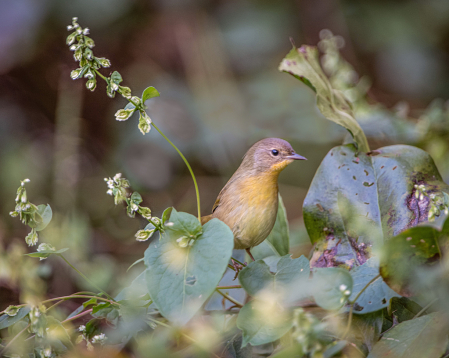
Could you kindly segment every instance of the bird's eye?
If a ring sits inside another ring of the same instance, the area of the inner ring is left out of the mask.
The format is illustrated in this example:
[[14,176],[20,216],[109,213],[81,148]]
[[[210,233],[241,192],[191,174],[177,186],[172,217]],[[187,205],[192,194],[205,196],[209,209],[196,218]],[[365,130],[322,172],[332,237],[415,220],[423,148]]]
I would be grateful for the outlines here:
[[275,149],[274,149],[271,151],[274,156],[277,156],[279,153],[279,151]]

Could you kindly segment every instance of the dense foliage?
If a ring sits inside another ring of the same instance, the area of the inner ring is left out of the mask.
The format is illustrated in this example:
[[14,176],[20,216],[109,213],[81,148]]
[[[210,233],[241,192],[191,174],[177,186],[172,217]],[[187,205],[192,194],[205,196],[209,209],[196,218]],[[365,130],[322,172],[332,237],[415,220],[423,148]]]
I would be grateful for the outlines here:
[[[137,240],[150,242],[142,258],[133,264],[143,268],[141,274],[117,295],[112,297],[64,257],[65,248],[57,248],[48,243],[40,243],[36,252],[27,255],[42,260],[58,256],[95,288],[97,292],[79,292],[67,296],[41,300],[37,295],[27,298],[26,303],[5,307],[0,318],[0,329],[7,329],[0,354],[8,357],[108,356],[126,356],[130,350],[134,356],[175,357],[209,356],[222,357],[251,357],[259,355],[278,357],[441,357],[447,352],[449,324],[445,299],[448,295],[446,250],[449,233],[449,188],[443,181],[431,158],[425,151],[412,146],[398,145],[371,150],[358,119],[359,115],[374,115],[380,107],[368,103],[358,83],[345,75],[349,65],[340,57],[336,38],[328,32],[323,32],[321,46],[324,56],[321,62],[317,47],[294,47],[280,65],[280,70],[290,73],[311,88],[316,94],[318,108],[326,118],[345,127],[351,135],[348,143],[332,149],[324,159],[315,176],[304,203],[305,224],[314,248],[309,258],[291,256],[287,215],[281,198],[275,228],[265,242],[252,250],[256,261],[247,264],[233,258],[244,267],[238,274],[239,284],[232,284],[235,267],[229,264],[233,253],[233,237],[230,229],[216,218],[201,227],[199,195],[195,177],[186,158],[152,121],[146,112],[145,101],[160,95],[154,87],[147,87],[140,97],[132,95],[131,89],[122,85],[122,76],[115,70],[108,78],[101,74],[101,68],[110,67],[110,61],[93,55],[94,42],[74,18],[67,41],[80,67],[71,72],[72,79],[87,78],[86,87],[95,91],[98,77],[105,81],[107,94],[113,98],[117,92],[130,102],[115,114],[117,121],[127,120],[135,113],[139,114],[138,128],[145,135],[153,126],[179,153],[191,172],[198,198],[198,217],[168,207],[159,219],[145,206],[139,193],[130,190],[131,183],[119,174],[105,179],[107,194],[113,196],[116,205],[125,205],[129,217],[140,215],[148,224],[134,235]],[[50,205],[33,205],[26,190],[27,179],[18,187],[15,210],[10,213],[32,229],[25,240],[31,247],[38,243],[38,231],[45,229],[52,219]],[[66,318],[53,314],[52,308],[67,300],[85,298],[84,303]],[[90,319],[84,324],[79,324],[82,317]]]

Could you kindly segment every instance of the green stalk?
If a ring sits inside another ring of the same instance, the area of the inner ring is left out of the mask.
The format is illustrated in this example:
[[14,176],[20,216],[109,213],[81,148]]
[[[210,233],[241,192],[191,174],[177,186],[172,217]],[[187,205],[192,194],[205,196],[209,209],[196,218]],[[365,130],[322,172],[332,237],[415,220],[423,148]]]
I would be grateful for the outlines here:
[[114,301],[114,299],[104,291],[100,288],[88,278],[80,271],[69,262],[62,254],[58,254],[58,256],[59,256],[72,268],[82,277],[94,287],[98,290],[108,298],[112,301]]
[[157,126],[153,123],[152,124],[152,125],[164,138],[178,153],[181,157],[185,163],[189,170],[193,180],[195,188],[196,194],[198,213],[198,219],[200,223],[201,221],[201,217],[200,200],[199,191],[196,179],[192,169],[189,163],[180,150],[171,142]]

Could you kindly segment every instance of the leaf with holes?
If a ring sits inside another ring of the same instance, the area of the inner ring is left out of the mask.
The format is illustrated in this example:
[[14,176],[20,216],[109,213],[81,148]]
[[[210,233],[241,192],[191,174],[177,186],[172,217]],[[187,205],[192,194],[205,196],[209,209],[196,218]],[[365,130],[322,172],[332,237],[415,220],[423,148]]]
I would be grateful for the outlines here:
[[266,257],[274,255],[281,256],[286,256],[289,252],[289,231],[286,210],[282,199],[279,194],[278,210],[276,219],[275,224],[271,232],[267,238],[259,245],[255,247],[251,248],[251,252],[256,260],[265,258]]
[[280,338],[289,331],[293,324],[291,312],[281,308],[275,301],[270,302],[255,300],[246,304],[240,311],[237,318],[237,327],[242,330],[243,336],[242,347],[245,347],[249,343],[254,346],[272,342]]
[[[385,283],[381,277],[379,277],[366,288],[358,298],[354,306],[354,313],[359,314],[365,314],[377,311],[388,306],[391,298],[401,296],[395,292]],[[353,288],[352,293],[349,299],[350,301],[354,300],[361,290],[374,278],[379,275],[379,262],[378,258],[371,258],[361,266],[354,268],[350,273],[353,279]]]
[[445,351],[448,343],[448,324],[446,316],[439,313],[433,313],[419,318],[400,323],[384,334],[382,338],[378,343],[374,345],[373,349],[368,356],[368,358],[411,358],[434,357],[441,357]]
[[306,84],[316,92],[316,103],[318,108],[326,118],[342,126],[348,130],[357,144],[360,151],[365,152],[369,151],[368,143],[364,133],[354,116],[351,105],[342,92],[333,88],[323,71],[320,65],[318,48],[304,45],[299,48],[293,48],[282,61],[278,70],[289,73]]
[[[165,233],[161,235],[160,241],[153,241],[145,252],[146,278],[146,285],[151,298],[158,308],[163,316],[176,324],[184,324],[188,322],[213,292],[225,271],[233,250],[234,240],[232,232],[227,225],[217,219],[211,220],[202,227],[197,218],[189,214],[178,212],[173,209],[169,220],[174,225],[166,227]],[[194,242],[182,247],[184,238],[188,238]]]
[[248,294],[261,300],[272,298],[274,294],[279,296],[278,301],[290,302],[301,298],[308,284],[310,273],[309,261],[303,256],[296,259],[292,259],[289,254],[281,258],[277,263],[275,272],[271,272],[269,266],[263,260],[259,260],[252,262],[239,273],[239,280],[242,286]]
[[0,329],[3,329],[13,325],[21,320],[30,312],[31,308],[30,306],[25,306],[20,308],[16,315],[12,316],[10,316],[7,314],[0,316]]
[[[396,145],[381,148],[369,154],[358,152],[353,145],[344,145],[333,148],[324,159],[316,173],[303,204],[305,224],[310,238],[315,247],[311,261],[311,267],[330,267],[343,266],[347,268],[362,265],[370,258],[373,250],[381,246],[392,237],[409,228],[427,220],[431,202],[430,195],[441,196],[443,192],[449,193],[449,186],[444,183],[431,157],[425,152],[415,147],[403,145]],[[416,184],[426,187],[428,196],[417,196]]]

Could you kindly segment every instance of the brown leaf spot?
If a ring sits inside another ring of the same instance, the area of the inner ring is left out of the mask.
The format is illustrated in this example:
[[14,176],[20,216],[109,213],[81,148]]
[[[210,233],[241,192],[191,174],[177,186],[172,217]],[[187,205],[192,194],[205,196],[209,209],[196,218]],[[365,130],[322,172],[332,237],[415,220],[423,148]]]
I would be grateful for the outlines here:
[[369,156],[376,156],[380,154],[381,152],[378,150],[374,150],[369,152],[366,154]]
[[357,177],[353,176],[353,179],[356,180],[356,178]]
[[384,167],[385,166],[381,166],[380,169],[383,169]]
[[322,211],[323,213],[324,209],[321,204],[317,203],[316,205],[321,213]]
[[372,187],[370,186],[374,185],[374,182],[371,183],[365,182],[362,184],[367,187]]
[[357,260],[359,265],[362,265],[368,260],[369,256],[368,251],[367,253],[367,248],[366,244],[362,242],[363,243],[358,244],[357,240],[349,236],[348,235],[348,239],[351,246],[354,251],[355,251]]
[[366,170],[364,170],[364,171],[367,177],[369,174],[367,170]]
[[398,167],[396,166],[391,169],[394,170]]

